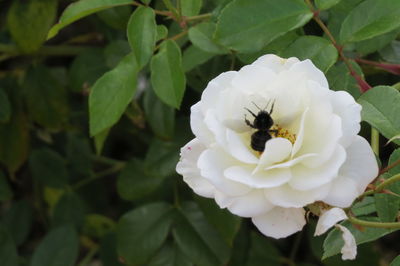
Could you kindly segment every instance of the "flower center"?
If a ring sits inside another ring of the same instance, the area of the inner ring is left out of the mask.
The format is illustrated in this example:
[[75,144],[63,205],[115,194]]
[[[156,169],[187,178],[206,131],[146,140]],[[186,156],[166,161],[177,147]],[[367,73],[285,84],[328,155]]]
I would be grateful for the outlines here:
[[271,128],[271,130],[277,130],[277,133],[275,134],[271,134],[275,137],[279,137],[288,139],[292,144],[294,144],[296,140],[296,134],[294,134],[290,132],[286,129],[283,128],[278,125],[273,125]]

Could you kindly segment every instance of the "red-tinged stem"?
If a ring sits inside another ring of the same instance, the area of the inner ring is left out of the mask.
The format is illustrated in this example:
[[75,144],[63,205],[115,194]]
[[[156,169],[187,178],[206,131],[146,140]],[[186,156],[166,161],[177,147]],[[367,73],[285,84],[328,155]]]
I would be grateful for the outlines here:
[[337,50],[340,58],[345,64],[349,70],[351,75],[356,79],[358,84],[361,91],[362,92],[364,92],[370,89],[371,87],[354,69],[351,64],[350,59],[345,56],[343,52],[343,47],[339,45],[334,37],[328,28],[324,23],[319,17],[319,10],[314,7],[310,0],[305,0],[306,4],[308,5],[310,9],[313,13],[313,18],[314,20],[320,27],[330,40],[334,46]]
[[382,169],[381,171],[380,169],[379,176],[393,168],[399,165],[400,165],[400,159]]
[[356,58],[355,61],[364,64],[371,65],[377,67],[394,74],[396,75],[400,75],[400,65],[398,64],[392,64],[383,62],[379,62],[367,60],[366,59]]

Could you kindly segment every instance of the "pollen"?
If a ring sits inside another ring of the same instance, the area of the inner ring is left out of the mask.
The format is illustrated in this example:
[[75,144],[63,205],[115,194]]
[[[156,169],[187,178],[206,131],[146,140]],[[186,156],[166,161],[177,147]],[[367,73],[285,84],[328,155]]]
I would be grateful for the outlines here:
[[278,125],[274,125],[271,129],[272,130],[277,130],[277,133],[272,135],[276,136],[274,137],[279,137],[288,139],[292,144],[294,144],[296,140],[296,134],[293,134],[286,129],[283,128]]

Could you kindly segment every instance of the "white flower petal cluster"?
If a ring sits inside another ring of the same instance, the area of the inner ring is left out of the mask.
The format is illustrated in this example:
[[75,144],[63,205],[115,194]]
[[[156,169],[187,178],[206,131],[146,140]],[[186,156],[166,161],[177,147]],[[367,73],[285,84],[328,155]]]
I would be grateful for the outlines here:
[[356,242],[354,237],[349,230],[345,227],[337,223],[344,220],[348,218],[346,214],[343,209],[337,208],[336,207],[331,209],[324,212],[319,218],[316,228],[315,233],[315,237],[323,234],[329,229],[334,226],[339,229],[342,233],[342,237],[344,242],[344,244],[341,250],[343,260],[355,260],[357,252],[357,247]]
[[[191,127],[195,137],[181,149],[181,158],[176,169],[182,175],[184,180],[197,194],[214,199],[221,208],[228,208],[232,213],[244,217],[251,217],[253,222],[263,234],[276,238],[286,237],[302,229],[305,223],[304,206],[319,201],[342,208],[350,206],[353,200],[364,191],[366,187],[376,176],[378,172],[377,163],[371,148],[365,139],[357,135],[360,129],[360,115],[361,107],[347,91],[330,91],[324,74],[308,60],[300,61],[296,58],[284,59],[274,55],[266,55],[237,71],[224,72],[210,82],[203,93],[200,101],[191,108]],[[251,146],[252,135],[257,131],[245,123],[245,116],[251,123],[255,119],[246,108],[256,115],[260,112],[260,108],[270,112],[273,104],[271,115],[274,125],[270,134],[272,138],[265,143],[265,148],[262,153],[254,150]]]

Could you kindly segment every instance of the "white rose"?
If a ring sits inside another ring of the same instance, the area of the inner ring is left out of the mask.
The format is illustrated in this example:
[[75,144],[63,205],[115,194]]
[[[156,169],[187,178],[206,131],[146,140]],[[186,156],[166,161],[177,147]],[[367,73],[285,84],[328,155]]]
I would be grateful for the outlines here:
[[[253,222],[263,234],[276,238],[286,237],[302,229],[305,223],[304,206],[319,201],[342,208],[350,206],[354,199],[361,194],[378,173],[378,166],[371,148],[365,139],[357,135],[360,129],[360,115],[361,107],[349,93],[342,91],[331,91],[323,73],[314,66],[310,60],[300,61],[296,58],[283,59],[274,55],[266,55],[237,71],[232,71],[223,73],[211,81],[203,92],[200,102],[191,107],[191,128],[196,137],[181,149],[181,159],[176,168],[186,182],[197,194],[214,199],[221,208],[228,208],[232,213],[244,217],[251,217]],[[271,116],[275,125],[269,129],[278,131],[276,135],[273,131],[267,132],[273,137],[265,143],[265,148],[262,153],[254,150],[251,146],[252,134],[258,131],[245,123],[245,116],[252,124],[254,119],[250,112],[258,115],[259,111],[258,107],[269,112],[274,105]]]

